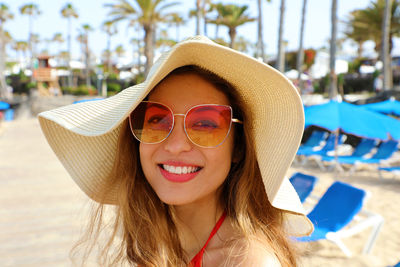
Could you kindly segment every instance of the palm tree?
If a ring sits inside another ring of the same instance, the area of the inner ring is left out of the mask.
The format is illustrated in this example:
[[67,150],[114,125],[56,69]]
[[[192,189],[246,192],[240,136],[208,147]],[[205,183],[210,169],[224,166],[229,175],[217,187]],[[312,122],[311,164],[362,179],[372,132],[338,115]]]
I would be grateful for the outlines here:
[[219,40],[219,26],[220,26],[219,22],[221,18],[221,16],[217,11],[217,17],[214,19],[210,19],[207,15],[207,13],[212,13],[217,10],[217,4],[211,3],[210,3],[209,7],[206,11],[205,19],[207,23],[211,23],[215,24],[215,35],[214,40]]
[[220,3],[215,6],[219,16],[213,20],[208,21],[213,24],[225,25],[228,29],[230,38],[230,42],[229,47],[233,49],[237,32],[236,28],[248,22],[256,21],[255,19],[248,16],[245,12],[247,11],[248,7],[247,5],[243,6],[238,6],[233,4],[229,4],[225,5],[225,4]]
[[248,53],[249,52],[249,48],[253,49],[254,47],[254,46],[250,41],[246,40],[243,36],[239,36],[236,41],[235,44],[234,49],[240,51],[244,53]]
[[[263,62],[265,62],[264,43],[263,38],[263,30],[262,13],[263,15],[262,6],[262,0],[257,0],[258,10],[258,15],[257,19],[258,23],[258,36],[257,43],[256,56],[257,58],[260,57],[262,58]],[[267,2],[271,2],[271,0],[266,0]]]
[[167,30],[162,30],[160,33],[160,39],[159,37],[156,41],[156,47],[161,49],[162,52],[163,48],[169,48],[176,44],[177,42],[172,39],[169,38]]
[[143,51],[143,41],[139,38],[132,38],[130,41],[130,42],[133,46],[135,51],[136,51],[138,56],[137,57],[137,67],[138,73],[141,73],[142,66],[141,61],[141,59]]
[[131,3],[127,0],[116,0],[117,4],[105,4],[106,7],[111,8],[108,16],[112,16],[111,21],[122,21],[120,20],[137,21],[141,25],[144,31],[144,44],[145,42],[144,53],[146,58],[145,73],[147,75],[153,62],[154,54],[154,44],[155,40],[154,36],[156,27],[158,23],[166,21],[166,17],[170,14],[165,14],[162,12],[170,7],[174,6],[178,3],[165,3],[167,0],[135,0]]
[[31,35],[32,50],[34,55],[36,54],[36,52],[38,45],[41,41],[41,39],[39,35],[40,34],[35,33]]
[[335,72],[336,50],[337,25],[337,0],[332,0],[331,11],[331,29],[330,50],[330,79],[329,94],[329,98],[332,99],[336,97],[337,95],[337,77]]
[[73,86],[72,75],[72,70],[70,66],[71,56],[71,34],[72,18],[78,18],[79,16],[75,9],[72,5],[71,3],[67,3],[61,10],[61,13],[62,17],[67,19],[68,21],[68,35],[67,39],[68,47],[68,65],[69,73],[68,82],[68,86],[71,87]]
[[206,14],[212,10],[210,8],[212,4],[210,0],[196,0],[195,5],[195,9],[193,9],[189,10],[189,18],[195,17],[196,19],[196,30],[195,34],[197,35],[201,34],[200,29],[202,19],[203,21],[203,35],[207,36],[207,27],[208,19],[206,15]]
[[357,52],[357,58],[361,58],[362,57],[363,49],[363,44],[367,41],[369,40],[369,35],[370,35],[369,31],[367,27],[360,26],[360,23],[357,21],[360,15],[360,10],[355,10],[350,13],[350,15],[348,21],[346,22],[347,26],[345,32],[345,36],[350,39],[356,42],[358,47]]
[[[61,33],[56,33],[53,35],[53,39],[52,37],[51,42],[56,43],[54,44],[58,44],[60,45],[65,42],[65,41]],[[59,54],[60,49],[57,49],[59,50],[55,53],[58,54]]]
[[83,24],[82,27],[80,36],[81,40],[82,38],[83,50],[85,65],[85,73],[86,85],[88,88],[91,87],[90,76],[90,72],[91,68],[90,63],[90,58],[89,39],[89,32],[93,31],[93,28],[88,24]]
[[185,24],[187,22],[183,19],[182,15],[181,17],[178,13],[172,13],[170,14],[169,23],[170,25],[174,25],[176,30],[176,36],[175,41],[178,42],[180,38],[179,37],[179,27]]
[[201,4],[202,0],[196,0],[196,35],[200,35],[200,24],[202,12],[201,11],[201,6],[202,6]]
[[117,56],[118,57],[122,57],[126,52],[126,51],[121,43],[120,45],[119,45],[115,48],[115,52]]
[[[33,27],[33,22],[34,18],[35,18],[41,14],[41,12],[39,9],[38,5],[31,3],[30,4],[26,4],[20,7],[20,13],[23,15],[28,15],[29,19],[29,35],[28,42],[29,48],[31,55],[30,63],[31,67],[31,70],[33,70],[34,59],[36,56],[34,52],[32,41]],[[32,74],[31,79],[32,80],[33,79],[33,75]]]
[[0,3],[0,98],[6,98],[8,97],[6,80],[4,75],[6,56],[5,50],[7,41],[7,35],[5,31],[4,30],[4,23],[13,18],[13,14],[10,11],[7,5]]
[[107,52],[106,56],[107,66],[107,72],[110,72],[111,70],[111,62],[111,37],[117,33],[116,24],[112,21],[105,21],[102,25],[102,29],[107,35],[107,46],[106,50]]
[[17,57],[20,64],[20,67],[22,67],[23,63],[23,59],[26,58],[26,51],[29,50],[29,46],[28,42],[24,41],[15,41],[12,46],[13,48],[17,53]]
[[390,28],[391,14],[392,0],[386,0],[385,2],[384,17],[382,25],[382,50],[383,72],[383,89],[386,90],[393,87],[392,86],[393,81],[392,79],[391,58],[389,52],[389,38]]
[[[353,36],[353,35],[357,38],[362,34],[364,34],[366,40],[371,40],[375,42],[375,51],[379,54],[379,58],[382,59],[382,27],[384,20],[385,7],[387,6],[385,0],[377,0],[371,3],[367,8],[353,11],[348,22],[348,33]],[[400,1],[392,1],[391,7],[389,39],[390,44],[389,51],[393,48],[393,37],[399,36],[400,30]],[[357,41],[357,39],[351,39]]]
[[70,58],[69,56],[69,52],[67,51],[60,51],[58,54],[59,59],[63,62],[66,63],[68,63],[69,58]]
[[277,59],[277,68],[279,71],[284,72],[285,64],[285,51],[283,37],[284,16],[285,10],[285,0],[281,0],[280,15],[279,25],[278,36],[278,40]]
[[304,53],[303,48],[303,40],[304,34],[305,18],[306,10],[307,0],[303,0],[303,4],[301,20],[300,33],[299,43],[299,47],[297,55],[297,65],[296,67],[298,71],[298,79],[299,85],[301,92],[303,89],[303,83],[301,77],[301,75],[303,71]]

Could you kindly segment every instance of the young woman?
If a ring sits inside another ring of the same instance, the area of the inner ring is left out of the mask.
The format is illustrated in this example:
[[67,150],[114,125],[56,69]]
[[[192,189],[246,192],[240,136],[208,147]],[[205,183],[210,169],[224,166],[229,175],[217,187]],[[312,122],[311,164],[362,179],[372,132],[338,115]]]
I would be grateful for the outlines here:
[[104,245],[101,260],[103,265],[115,265],[125,261],[133,265],[150,266],[296,266],[296,255],[289,240],[291,236],[308,235],[312,230],[312,226],[305,216],[295,191],[284,176],[297,150],[302,134],[304,120],[301,102],[295,88],[280,74],[268,66],[233,50],[217,45],[203,37],[195,37],[179,44],[156,62],[144,83],[126,89],[116,96],[103,100],[71,105],[38,115],[42,128],[51,146],[72,177],[86,194],[101,204],[89,227],[89,238],[96,239],[102,228],[104,204],[115,204],[115,215],[112,220],[113,230]]

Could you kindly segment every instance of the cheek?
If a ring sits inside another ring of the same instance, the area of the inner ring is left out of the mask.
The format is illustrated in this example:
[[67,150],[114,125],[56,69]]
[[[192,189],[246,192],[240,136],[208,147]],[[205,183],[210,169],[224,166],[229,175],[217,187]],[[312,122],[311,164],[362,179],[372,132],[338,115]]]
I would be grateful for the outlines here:
[[225,179],[229,172],[232,163],[233,145],[233,141],[230,137],[224,144],[214,150],[209,150],[208,153],[207,157],[210,165],[213,166],[212,169],[213,172],[218,173],[225,177],[220,177]]

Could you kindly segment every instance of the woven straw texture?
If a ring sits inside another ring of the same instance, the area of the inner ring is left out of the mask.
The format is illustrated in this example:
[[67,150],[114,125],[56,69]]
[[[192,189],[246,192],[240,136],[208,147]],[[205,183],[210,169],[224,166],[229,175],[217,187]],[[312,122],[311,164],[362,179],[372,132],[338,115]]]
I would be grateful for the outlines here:
[[[248,105],[254,121],[252,131],[255,140],[257,157],[267,194],[272,205],[287,212],[288,224],[293,235],[306,235],[312,231],[312,226],[304,214],[303,208],[294,189],[285,176],[299,146],[304,125],[304,117],[302,104],[296,89],[283,75],[271,67],[241,53],[216,44],[204,37],[199,36],[183,41],[161,56],[153,66],[145,82],[126,89],[114,96],[103,100],[79,103],[44,112],[38,116],[43,131],[51,147],[68,172],[81,189],[91,198],[98,201],[98,193],[111,169],[121,124],[136,106],[151,90],[159,82],[170,72],[178,67],[186,65],[196,65],[209,70],[230,82],[238,91],[246,105]],[[115,204],[116,188],[110,190],[110,196],[106,203]]]

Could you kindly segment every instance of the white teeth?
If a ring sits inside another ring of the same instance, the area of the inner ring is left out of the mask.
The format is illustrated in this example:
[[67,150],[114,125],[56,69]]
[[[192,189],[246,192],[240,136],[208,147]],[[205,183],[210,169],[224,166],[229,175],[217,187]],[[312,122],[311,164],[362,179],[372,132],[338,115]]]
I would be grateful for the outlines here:
[[199,170],[199,167],[189,166],[174,166],[163,164],[162,167],[167,171],[171,173],[178,174],[185,174],[195,172]]

